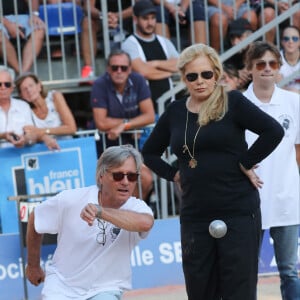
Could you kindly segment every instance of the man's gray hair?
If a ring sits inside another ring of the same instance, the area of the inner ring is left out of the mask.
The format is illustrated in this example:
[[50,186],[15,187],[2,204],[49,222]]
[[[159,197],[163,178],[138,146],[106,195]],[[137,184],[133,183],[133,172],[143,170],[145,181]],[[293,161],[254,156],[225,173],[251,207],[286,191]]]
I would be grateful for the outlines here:
[[4,65],[0,65],[0,73],[3,72],[4,72],[8,73],[11,77],[12,81],[16,80],[15,79],[15,74],[14,70]]
[[129,145],[112,146],[107,148],[102,154],[98,160],[97,164],[96,173],[96,181],[98,185],[100,176],[104,175],[106,171],[112,168],[118,167],[122,165],[127,159],[131,157],[135,160],[137,172],[140,172],[140,169],[143,162],[142,157],[139,151],[135,149],[132,145],[128,144]]

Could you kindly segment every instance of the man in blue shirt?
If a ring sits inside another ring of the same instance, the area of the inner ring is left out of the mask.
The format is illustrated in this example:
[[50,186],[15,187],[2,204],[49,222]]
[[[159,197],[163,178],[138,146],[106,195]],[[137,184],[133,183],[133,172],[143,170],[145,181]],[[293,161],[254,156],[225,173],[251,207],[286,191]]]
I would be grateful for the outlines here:
[[[123,144],[131,144],[135,146],[135,139],[132,133],[124,133],[124,131],[140,128],[153,123],[155,119],[155,115],[149,87],[143,76],[131,71],[131,60],[129,55],[125,51],[118,49],[114,49],[108,57],[106,72],[95,81],[92,87],[91,96],[91,105],[93,112],[93,116],[96,128],[100,131],[106,133],[104,140],[98,141],[97,146],[98,155],[100,155],[104,148],[109,146]],[[142,180],[143,200],[148,195],[152,188],[152,174],[145,166],[142,169]]]

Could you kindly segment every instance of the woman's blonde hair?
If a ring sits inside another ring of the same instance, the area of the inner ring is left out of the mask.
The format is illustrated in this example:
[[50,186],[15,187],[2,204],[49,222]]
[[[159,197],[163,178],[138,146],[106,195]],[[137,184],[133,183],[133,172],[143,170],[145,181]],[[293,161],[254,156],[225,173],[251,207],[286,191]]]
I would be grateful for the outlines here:
[[218,54],[214,49],[204,44],[195,44],[190,46],[183,50],[179,57],[178,64],[178,68],[181,74],[182,81],[185,77],[185,66],[197,58],[203,56],[207,57],[211,64],[213,69],[216,82],[215,88],[213,92],[206,101],[201,104],[201,109],[199,112],[198,121],[201,126],[207,124],[212,120],[216,121],[221,120],[224,116],[228,109],[228,100],[227,93],[224,86],[218,84],[220,79],[222,78],[223,71],[223,67]]

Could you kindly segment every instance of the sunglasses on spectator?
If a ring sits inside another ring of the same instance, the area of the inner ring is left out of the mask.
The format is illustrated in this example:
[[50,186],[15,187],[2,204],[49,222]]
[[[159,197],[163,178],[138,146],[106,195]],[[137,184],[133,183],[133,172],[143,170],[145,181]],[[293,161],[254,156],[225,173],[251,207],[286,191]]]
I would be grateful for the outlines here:
[[289,42],[291,40],[296,43],[297,42],[299,41],[299,37],[295,36],[285,36],[281,39],[285,42]]
[[199,75],[200,76],[204,79],[207,80],[211,79],[214,75],[213,71],[202,71],[204,72],[196,73],[189,73],[185,75],[185,76],[187,80],[187,81],[192,82],[198,79]]
[[12,84],[11,82],[0,82],[0,87],[4,86],[5,88],[9,88],[13,85]]
[[279,67],[279,63],[277,61],[273,60],[271,61],[261,61],[256,63],[256,69],[259,71],[261,71],[265,69],[267,65],[267,64],[274,70],[278,69]]
[[123,180],[125,176],[126,176],[129,182],[136,182],[138,180],[139,174],[140,173],[129,173],[115,172],[110,173],[112,174],[114,181],[118,182]]
[[120,69],[122,72],[126,72],[128,70],[129,66],[123,65],[112,65],[110,66],[112,71],[115,72],[116,72]]

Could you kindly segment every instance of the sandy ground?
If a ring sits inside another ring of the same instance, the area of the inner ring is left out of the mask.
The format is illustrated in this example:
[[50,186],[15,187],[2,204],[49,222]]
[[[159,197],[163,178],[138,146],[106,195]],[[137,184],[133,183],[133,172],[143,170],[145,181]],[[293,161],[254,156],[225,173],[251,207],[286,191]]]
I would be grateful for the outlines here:
[[[187,296],[185,291],[185,287],[181,285],[177,286],[168,286],[156,288],[135,290],[126,293],[124,299],[129,300],[187,300]],[[279,280],[278,276],[272,276],[268,277],[260,277],[258,284],[258,300],[281,300],[279,285]]]

